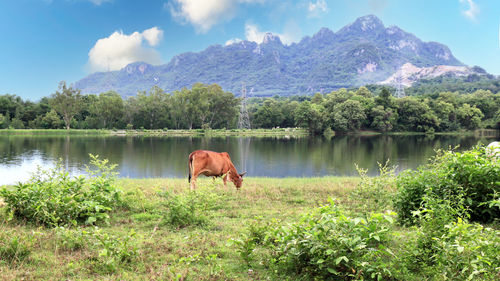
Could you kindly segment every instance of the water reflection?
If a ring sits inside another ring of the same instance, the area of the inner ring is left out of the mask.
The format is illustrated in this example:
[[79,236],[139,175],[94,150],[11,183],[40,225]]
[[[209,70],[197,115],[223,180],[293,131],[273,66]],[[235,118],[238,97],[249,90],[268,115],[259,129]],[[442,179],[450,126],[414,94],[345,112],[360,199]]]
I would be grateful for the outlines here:
[[149,177],[187,177],[187,157],[190,152],[197,149],[205,149],[229,152],[238,171],[246,170],[250,176],[282,177],[293,176],[304,177],[330,175],[356,175],[354,163],[369,170],[369,175],[377,175],[377,162],[384,162],[388,159],[397,166],[398,171],[414,168],[423,163],[429,157],[434,155],[434,149],[460,146],[462,150],[469,148],[479,142],[488,143],[496,138],[465,136],[379,136],[336,136],[330,139],[321,138],[267,137],[148,137],[102,136],[0,136],[0,184],[12,183],[18,180],[25,180],[37,165],[50,166],[54,160],[61,158],[65,166],[74,173],[81,173],[89,160],[88,153],[97,154],[119,165],[120,177],[140,178]]

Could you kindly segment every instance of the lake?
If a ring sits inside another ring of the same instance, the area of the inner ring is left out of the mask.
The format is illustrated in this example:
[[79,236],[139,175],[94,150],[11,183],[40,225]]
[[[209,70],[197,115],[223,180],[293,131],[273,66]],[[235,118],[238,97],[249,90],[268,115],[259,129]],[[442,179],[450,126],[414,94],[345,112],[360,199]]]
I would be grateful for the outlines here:
[[332,175],[337,176],[351,176],[358,175],[354,163],[360,167],[369,169],[369,175],[377,175],[377,162],[383,163],[389,158],[391,165],[397,165],[397,172],[406,169],[413,169],[425,162],[427,158],[434,155],[436,149],[460,146],[460,149],[467,149],[475,145],[480,141],[486,144],[499,138],[493,137],[433,135],[406,135],[336,136],[330,139],[319,137],[159,137],[133,136],[46,136],[0,135],[0,184],[10,184],[28,179],[31,173],[39,165],[45,168],[52,167],[55,160],[60,158],[67,169],[74,174],[81,174],[89,160],[88,153],[97,154],[117,164],[120,177],[139,178],[162,177],[187,177],[188,170],[187,159],[189,152],[198,149],[205,149],[217,151],[228,151],[238,171],[247,171],[250,177],[308,177]]

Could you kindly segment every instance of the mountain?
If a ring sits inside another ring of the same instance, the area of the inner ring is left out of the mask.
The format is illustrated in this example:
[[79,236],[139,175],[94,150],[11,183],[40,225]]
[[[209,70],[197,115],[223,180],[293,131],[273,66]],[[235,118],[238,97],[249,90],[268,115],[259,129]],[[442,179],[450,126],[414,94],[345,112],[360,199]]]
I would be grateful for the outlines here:
[[349,87],[380,82],[386,80],[403,66],[408,63],[417,68],[424,68],[442,65],[457,67],[465,67],[463,63],[456,59],[447,46],[434,42],[424,42],[412,34],[405,31],[396,26],[387,27],[375,16],[369,15],[360,18],[336,32],[324,27],[311,37],[306,36],[300,42],[285,46],[277,36],[267,32],[262,43],[242,41],[225,46],[213,45],[198,53],[189,52],[176,55],[167,64],[155,66],[141,62],[132,63],[120,70],[116,71],[94,73],[74,83],[75,87],[81,89],[83,93],[98,93],[109,90],[115,90],[123,96],[135,95],[138,90],[147,90],[156,85],[164,89],[168,92],[191,86],[196,82],[217,83],[225,89],[238,95],[244,85],[254,95],[261,96],[303,94],[326,92],[343,87]]

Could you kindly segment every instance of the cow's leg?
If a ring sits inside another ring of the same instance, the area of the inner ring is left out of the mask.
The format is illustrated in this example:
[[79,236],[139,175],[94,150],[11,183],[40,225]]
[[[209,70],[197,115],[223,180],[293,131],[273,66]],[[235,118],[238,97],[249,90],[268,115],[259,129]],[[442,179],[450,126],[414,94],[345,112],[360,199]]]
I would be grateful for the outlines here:
[[226,173],[223,177],[224,188],[227,188],[227,175]]
[[190,189],[192,190],[196,189],[196,182],[198,175],[199,177],[200,171],[197,170],[194,164],[192,166],[192,176],[190,185]]
[[198,175],[193,175],[191,179],[190,188],[192,190],[196,189],[196,182]]

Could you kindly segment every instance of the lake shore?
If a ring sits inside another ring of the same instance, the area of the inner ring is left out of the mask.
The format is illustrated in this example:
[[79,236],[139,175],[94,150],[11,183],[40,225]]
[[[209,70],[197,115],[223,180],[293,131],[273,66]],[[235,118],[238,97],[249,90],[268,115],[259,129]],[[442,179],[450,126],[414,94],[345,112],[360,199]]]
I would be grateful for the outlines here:
[[[129,130],[116,129],[72,129],[68,130],[62,129],[0,129],[0,135],[91,135],[114,136],[246,136],[250,137],[255,136],[308,136],[307,130],[300,128],[275,128],[273,129],[195,129],[190,130],[178,129],[137,130],[133,129]],[[496,137],[500,136],[500,130],[486,129],[468,130],[445,132],[435,132],[431,133],[425,132],[382,132],[361,130],[354,132],[335,132],[326,138],[338,135],[371,136],[372,135],[426,135],[475,136]]]

